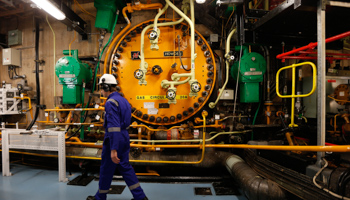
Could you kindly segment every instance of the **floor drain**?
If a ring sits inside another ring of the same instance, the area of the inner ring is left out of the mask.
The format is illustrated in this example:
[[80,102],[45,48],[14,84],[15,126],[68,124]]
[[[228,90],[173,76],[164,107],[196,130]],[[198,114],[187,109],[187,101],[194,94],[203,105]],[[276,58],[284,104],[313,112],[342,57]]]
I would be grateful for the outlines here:
[[195,195],[212,195],[211,188],[209,187],[195,187],[194,189],[195,191]]

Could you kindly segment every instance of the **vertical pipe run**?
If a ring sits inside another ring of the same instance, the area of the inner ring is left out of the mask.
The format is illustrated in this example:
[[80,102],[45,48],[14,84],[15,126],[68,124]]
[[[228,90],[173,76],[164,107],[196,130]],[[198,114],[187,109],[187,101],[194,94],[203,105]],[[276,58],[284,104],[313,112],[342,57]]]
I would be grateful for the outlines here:
[[[326,80],[325,76],[326,64],[325,54],[326,49],[325,40],[325,11],[322,5],[323,0],[318,0],[317,11],[317,52],[318,56],[317,63],[318,68],[317,89],[317,128],[318,126],[317,133],[317,146],[324,146],[325,144],[326,122],[325,118],[326,114],[326,92],[325,88]],[[317,166],[322,167],[322,158],[326,154],[323,152],[317,152]]]
[[30,130],[36,121],[38,117],[39,113],[40,101],[40,90],[39,71],[39,22],[34,16],[35,26],[35,57],[36,67],[35,71],[36,75],[36,91],[37,95],[36,102],[36,110],[35,115],[30,124],[27,128],[26,130]]

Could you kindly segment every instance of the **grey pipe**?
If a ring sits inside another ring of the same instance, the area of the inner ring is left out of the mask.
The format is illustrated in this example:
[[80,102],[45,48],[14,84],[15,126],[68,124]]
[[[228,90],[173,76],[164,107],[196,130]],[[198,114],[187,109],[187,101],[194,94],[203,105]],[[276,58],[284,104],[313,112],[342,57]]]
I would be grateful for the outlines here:
[[[265,179],[259,176],[243,159],[238,156],[228,152],[218,151],[208,149],[209,152],[205,152],[205,157],[202,163],[191,166],[196,167],[200,167],[209,168],[216,167],[222,165],[226,166],[227,169],[231,175],[240,185],[248,199],[253,200],[279,200],[286,199],[284,191],[274,182],[268,179]],[[141,154],[138,158],[133,158],[130,154],[130,159],[141,160],[173,160],[194,161],[198,161],[201,156],[199,150],[198,153],[189,155],[178,153],[179,154],[166,155],[160,152],[145,152]],[[163,164],[155,163],[147,163],[147,165],[156,165],[160,166]],[[144,165],[144,163],[131,163],[134,165]]]
[[217,152],[218,157],[221,159],[233,178],[239,183],[244,192],[248,199],[253,200],[277,200],[286,199],[284,191],[274,182],[268,179],[261,178],[253,169],[251,169],[249,165],[245,163],[243,159],[236,155],[231,154],[226,152]]

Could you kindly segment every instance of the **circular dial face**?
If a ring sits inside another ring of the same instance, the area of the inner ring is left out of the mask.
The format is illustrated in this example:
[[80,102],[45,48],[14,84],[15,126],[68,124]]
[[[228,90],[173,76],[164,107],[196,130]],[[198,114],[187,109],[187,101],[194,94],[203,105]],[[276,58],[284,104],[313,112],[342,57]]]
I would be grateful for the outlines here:
[[[195,59],[195,65],[191,66],[191,42],[190,29],[187,24],[181,24],[174,26],[158,26],[159,31],[156,40],[150,40],[148,36],[152,32],[154,27],[146,28],[148,25],[153,24],[153,20],[138,25],[127,32],[120,40],[115,48],[110,61],[110,73],[117,75],[118,87],[120,93],[128,100],[132,107],[134,117],[141,121],[150,124],[168,125],[178,123],[189,118],[198,112],[204,105],[212,92],[215,81],[216,74],[216,70],[213,53],[205,39],[200,34],[196,32],[195,51],[197,55]],[[147,71],[143,71],[140,67],[141,60],[140,56],[141,52],[141,34],[144,33],[144,52],[145,64]],[[176,82],[174,88],[162,87],[161,83],[165,80],[172,82]],[[188,81],[191,70],[194,66],[195,81]],[[175,79],[172,75],[176,73],[185,76]],[[143,77],[146,82],[146,85],[139,82]],[[190,92],[197,93],[197,96],[190,97]],[[166,19],[160,21],[160,24],[171,20]],[[158,43],[151,43],[158,40]]]

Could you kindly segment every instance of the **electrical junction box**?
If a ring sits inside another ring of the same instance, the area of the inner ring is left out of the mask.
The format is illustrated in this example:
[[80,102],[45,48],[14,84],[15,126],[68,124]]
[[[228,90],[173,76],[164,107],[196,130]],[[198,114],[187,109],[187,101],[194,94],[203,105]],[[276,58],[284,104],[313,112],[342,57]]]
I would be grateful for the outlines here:
[[0,88],[0,115],[7,115],[20,114],[20,112],[23,108],[22,107],[22,100],[20,99],[16,99],[13,97],[19,97],[19,93],[18,89],[11,86],[11,84],[6,84],[4,88]]
[[8,45],[10,46],[17,45],[21,45],[22,43],[22,32],[17,29],[18,30],[14,30],[8,31]]
[[21,57],[20,50],[17,50],[13,48],[7,48],[2,50],[2,64],[5,66],[13,65],[16,66],[21,66]]
[[220,100],[233,100],[234,98],[234,90],[230,89],[225,89],[227,90],[224,90],[220,98]]

